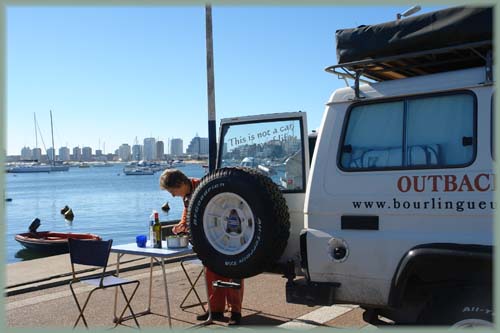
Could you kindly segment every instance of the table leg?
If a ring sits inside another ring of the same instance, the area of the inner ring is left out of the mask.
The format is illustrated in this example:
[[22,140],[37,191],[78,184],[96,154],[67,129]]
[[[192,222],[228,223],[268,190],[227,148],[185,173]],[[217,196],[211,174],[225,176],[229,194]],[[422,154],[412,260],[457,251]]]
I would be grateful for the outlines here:
[[169,299],[167,282],[166,275],[164,259],[162,257],[160,264],[161,262],[163,276],[165,293],[166,298],[167,314],[168,314],[169,328],[172,328],[171,319],[171,315],[169,303]]
[[148,306],[147,311],[149,311],[150,313],[151,307],[152,291],[153,277],[152,279],[153,271],[153,265],[154,261],[153,257],[151,257],[150,262],[150,267],[149,284],[149,293]]
[[[151,257],[150,272],[150,280],[149,293],[148,308],[145,310],[141,312],[135,314],[135,318],[151,313],[151,309],[152,287],[152,281],[153,261],[153,257]],[[118,292],[118,288],[115,288],[115,293],[114,308],[113,312],[114,314],[114,318],[113,322],[116,323],[119,319],[116,314],[117,302]],[[117,257],[116,276],[119,276],[120,260],[120,259],[124,254],[117,253]],[[132,314],[127,316],[123,316],[121,321],[124,321],[132,318]]]
[[[116,314],[117,302],[118,290],[119,289],[115,288],[115,293],[113,310],[114,318],[113,322],[115,322],[116,323],[118,319]],[[120,253],[117,253],[116,272],[116,276],[119,276],[120,261],[121,255]]]

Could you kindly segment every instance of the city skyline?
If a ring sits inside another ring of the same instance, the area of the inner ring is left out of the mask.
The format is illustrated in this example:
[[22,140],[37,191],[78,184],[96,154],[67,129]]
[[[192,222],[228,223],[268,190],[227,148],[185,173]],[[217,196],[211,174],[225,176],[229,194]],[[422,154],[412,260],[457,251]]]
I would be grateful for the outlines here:
[[[153,149],[158,149],[157,144],[161,143],[164,154],[173,155],[177,155],[190,154],[190,148],[197,139],[203,142],[203,151],[208,150],[208,137],[202,137],[197,134],[189,140],[189,142],[187,146],[182,138],[167,138],[167,140],[157,140],[153,137],[143,138],[142,143],[137,137],[133,139],[138,142],[130,144],[125,142],[121,144],[117,147],[108,151],[87,145],[71,147],[66,146],[56,147],[56,157],[60,157],[61,155],[74,155],[77,148],[81,154],[84,149],[90,149],[92,155],[98,155],[119,154],[120,149],[124,146],[128,146],[131,151],[136,144],[142,148],[147,145],[147,140],[154,139],[153,143],[156,147]],[[42,148],[37,147],[23,146],[19,153],[10,154],[6,155],[11,157],[18,156],[25,159],[41,159],[42,156],[52,156],[53,147]],[[153,160],[152,156],[146,156],[148,160]],[[61,150],[66,151],[62,154]],[[62,160],[70,160],[69,159],[59,159]]]
[[[172,140],[181,140],[182,142],[186,142],[186,137],[188,142],[189,141],[196,137],[203,137],[198,134],[200,131],[193,131],[197,134],[191,137],[188,135],[183,138],[177,137],[166,137],[162,140],[160,136],[147,136],[142,139],[135,135],[131,142],[122,142],[116,147],[110,149],[106,142],[100,138],[97,139],[97,144],[95,145],[83,143],[83,144],[70,145],[66,142],[61,145],[55,138],[55,147],[57,151],[62,147],[66,147],[71,150],[77,147],[81,149],[85,147],[91,147],[93,151],[100,150],[104,153],[115,153],[122,144],[128,144],[132,147],[137,139],[138,144],[142,144],[145,139],[153,138],[157,141],[161,141],[165,143],[166,147],[170,150],[170,146],[168,143]],[[48,131],[42,132],[40,125],[38,124],[39,120],[33,125],[33,145],[29,144],[29,143],[20,147],[18,151],[11,149],[6,151],[6,156],[12,156],[23,155],[19,152],[26,148],[35,149],[41,149],[43,155],[52,148],[50,135],[47,139],[47,135],[42,133],[51,133]],[[55,132],[53,136],[57,136]],[[29,142],[29,139],[24,140]],[[8,143],[8,137],[6,142]]]

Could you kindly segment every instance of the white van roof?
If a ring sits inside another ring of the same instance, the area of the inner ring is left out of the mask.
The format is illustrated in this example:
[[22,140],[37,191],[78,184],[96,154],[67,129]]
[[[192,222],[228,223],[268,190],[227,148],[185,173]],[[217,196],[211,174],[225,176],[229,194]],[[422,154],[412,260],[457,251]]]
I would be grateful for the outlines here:
[[[395,97],[403,95],[422,94],[421,93],[454,90],[462,88],[469,88],[483,85],[485,81],[485,67],[478,67],[468,69],[421,76],[360,85],[360,95],[363,100],[386,97]],[[351,102],[355,99],[355,92],[354,87],[347,87],[334,90],[327,104]]]

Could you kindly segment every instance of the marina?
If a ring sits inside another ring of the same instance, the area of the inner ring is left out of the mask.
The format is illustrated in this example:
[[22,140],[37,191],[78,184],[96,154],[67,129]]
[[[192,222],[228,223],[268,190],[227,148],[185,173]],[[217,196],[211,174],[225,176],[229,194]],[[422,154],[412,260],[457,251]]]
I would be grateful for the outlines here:
[[[145,177],[130,177],[123,174],[123,164],[116,164],[110,167],[71,168],[70,172],[54,173],[46,173],[6,174],[6,190],[5,197],[13,200],[5,203],[6,211],[6,230],[5,239],[7,264],[40,257],[41,256],[26,249],[14,239],[15,235],[27,232],[30,222],[37,216],[41,221],[43,230],[65,233],[94,233],[105,239],[114,238],[114,244],[127,243],[134,240],[136,235],[147,233],[148,219],[152,210],[160,211],[160,221],[179,219],[183,208],[182,201],[159,189],[158,180],[160,173]],[[186,164],[183,170],[189,177],[201,177],[206,173],[201,164]],[[67,221],[59,211],[66,205],[70,206],[76,215],[72,222]],[[170,208],[168,212],[160,208],[168,201]]]

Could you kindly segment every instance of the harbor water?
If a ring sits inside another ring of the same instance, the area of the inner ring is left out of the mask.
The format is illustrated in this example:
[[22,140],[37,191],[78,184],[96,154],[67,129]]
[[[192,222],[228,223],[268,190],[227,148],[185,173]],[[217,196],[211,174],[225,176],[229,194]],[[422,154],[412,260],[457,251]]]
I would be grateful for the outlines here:
[[[181,198],[173,198],[168,192],[160,190],[159,185],[160,172],[150,175],[141,175],[127,176],[122,173],[123,165],[117,164],[109,167],[71,168],[66,172],[5,174],[5,197],[13,200],[5,203],[5,219],[6,223],[5,238],[7,263],[11,263],[40,257],[40,255],[24,248],[14,238],[16,234],[27,232],[31,221],[37,217],[42,221],[38,231],[89,233],[97,234],[104,239],[113,239],[113,244],[121,244],[135,242],[135,237],[140,234],[146,234],[148,223],[152,210],[159,211],[161,221],[175,220],[181,217],[183,206]],[[187,164],[179,168],[189,177],[201,177],[206,173],[201,164]],[[60,211],[66,204],[73,210],[75,218],[72,222],[66,221]],[[169,203],[170,209],[168,213],[162,211],[161,207],[165,202]]]

